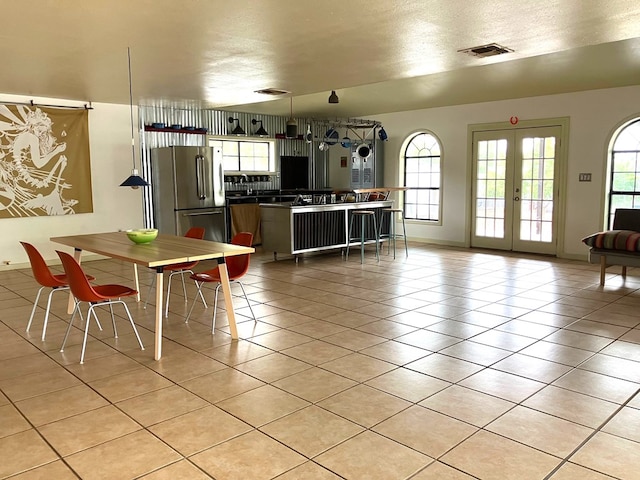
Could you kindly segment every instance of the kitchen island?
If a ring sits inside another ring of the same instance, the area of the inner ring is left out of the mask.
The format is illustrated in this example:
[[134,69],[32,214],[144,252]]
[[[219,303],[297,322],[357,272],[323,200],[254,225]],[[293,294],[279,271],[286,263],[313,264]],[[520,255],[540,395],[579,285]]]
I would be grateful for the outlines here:
[[253,190],[250,194],[241,191],[227,192],[226,197],[226,229],[228,242],[236,234],[240,232],[249,232],[253,234],[253,245],[260,245],[262,242],[261,227],[261,217],[259,204],[264,203],[289,202],[295,199],[297,195],[290,195],[284,194],[278,191],[266,190]]
[[[376,200],[376,201],[297,205],[289,203],[278,203],[260,204],[262,228],[262,245],[265,251],[272,251],[276,260],[278,253],[291,254],[297,260],[299,254],[347,247],[348,241],[348,231],[351,212],[357,209],[375,210],[379,226],[381,217],[381,209],[391,207],[394,203],[390,200]],[[375,243],[375,233],[372,225],[365,227],[365,243]],[[360,222],[354,222],[352,236],[359,239],[361,234]],[[382,234],[388,233],[388,222],[383,227]],[[359,244],[359,240],[351,242],[352,245]]]
[[268,190],[247,189],[226,192],[226,207],[227,217],[226,221],[228,236],[227,241],[237,233],[243,231],[247,231],[253,233],[254,237],[254,245],[258,245],[262,243],[262,237],[260,204],[283,203],[291,203],[299,196],[303,196],[311,201],[315,197],[324,201],[329,194],[326,190]]

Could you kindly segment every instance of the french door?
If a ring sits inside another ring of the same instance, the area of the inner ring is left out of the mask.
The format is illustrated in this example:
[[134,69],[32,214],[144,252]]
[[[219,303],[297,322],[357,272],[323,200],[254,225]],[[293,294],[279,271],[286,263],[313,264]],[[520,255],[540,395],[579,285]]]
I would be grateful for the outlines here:
[[471,246],[477,247],[556,255],[557,250],[557,210],[559,193],[557,183],[560,162],[558,158],[562,126],[473,132],[473,196]]

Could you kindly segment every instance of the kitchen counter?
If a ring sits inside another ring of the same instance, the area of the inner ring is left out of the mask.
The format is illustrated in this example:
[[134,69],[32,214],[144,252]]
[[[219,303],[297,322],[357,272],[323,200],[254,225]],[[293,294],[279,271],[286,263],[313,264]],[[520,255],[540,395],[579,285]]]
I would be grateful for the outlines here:
[[227,192],[225,196],[226,206],[226,222],[229,238],[241,231],[247,231],[253,233],[253,244],[258,245],[262,243],[261,226],[261,210],[259,205],[264,203],[283,202],[291,203],[296,197],[295,195],[286,195],[281,193],[277,190],[255,190],[250,194],[240,191]]
[[269,203],[293,201],[297,196],[294,194],[285,194],[278,192],[262,191],[258,191],[251,194],[247,194],[243,192],[233,193],[228,192],[226,195],[226,201],[228,205],[242,203]]
[[[293,254],[296,260],[301,253],[341,248],[346,248],[348,241],[348,229],[352,211],[356,209],[375,210],[379,226],[382,208],[392,207],[393,202],[389,200],[375,200],[377,201],[324,204],[294,205],[288,203],[260,203],[262,230],[262,244],[265,251],[272,251],[277,260],[277,253]],[[367,243],[375,241],[375,233],[371,225],[365,232],[365,238]],[[359,222],[354,222],[352,237],[360,237],[360,227]],[[383,229],[382,234],[388,233],[388,224]]]
[[260,203],[260,208],[291,209],[297,213],[306,212],[329,211],[339,210],[368,209],[372,209],[391,206],[392,201],[381,200],[377,201],[357,202],[319,203],[306,203],[302,205],[295,205],[290,202]]

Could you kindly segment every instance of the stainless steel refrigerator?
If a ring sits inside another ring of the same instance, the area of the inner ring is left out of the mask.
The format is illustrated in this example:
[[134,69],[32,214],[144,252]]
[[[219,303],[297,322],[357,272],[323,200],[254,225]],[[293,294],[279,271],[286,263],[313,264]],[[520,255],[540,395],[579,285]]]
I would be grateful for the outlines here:
[[222,161],[222,154],[220,148],[175,146],[151,149],[151,158],[154,222],[160,233],[184,235],[191,226],[205,227],[205,240],[227,242],[224,181],[224,173]]

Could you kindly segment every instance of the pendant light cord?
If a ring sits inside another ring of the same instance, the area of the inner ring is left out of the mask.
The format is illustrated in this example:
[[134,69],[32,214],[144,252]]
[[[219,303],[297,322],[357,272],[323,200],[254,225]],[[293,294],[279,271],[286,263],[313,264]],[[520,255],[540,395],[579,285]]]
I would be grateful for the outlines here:
[[[131,175],[119,186],[130,187],[134,189],[141,187],[146,187],[150,184],[140,176],[136,168],[135,153],[134,117],[133,112],[132,78],[130,47],[127,47],[128,61],[129,96],[130,104],[131,141],[132,155],[132,167]],[[148,219],[145,219],[145,223],[147,223]]]
[[133,168],[135,171],[135,147],[133,119],[133,110],[132,87],[131,62],[130,51],[130,47],[129,46],[127,50],[128,54],[128,71],[129,85],[130,107],[130,113],[131,133],[132,155]]

